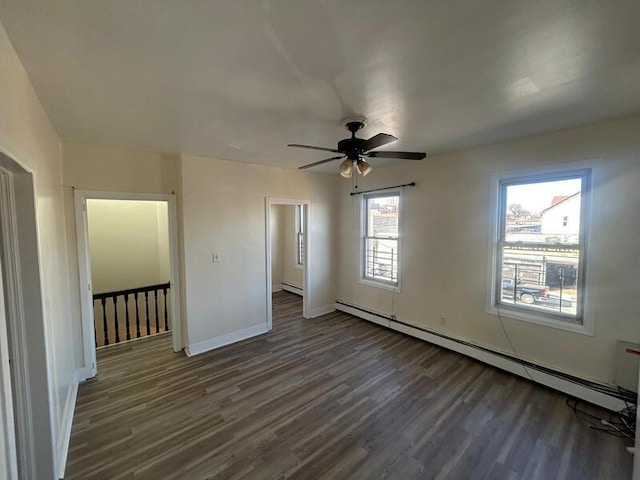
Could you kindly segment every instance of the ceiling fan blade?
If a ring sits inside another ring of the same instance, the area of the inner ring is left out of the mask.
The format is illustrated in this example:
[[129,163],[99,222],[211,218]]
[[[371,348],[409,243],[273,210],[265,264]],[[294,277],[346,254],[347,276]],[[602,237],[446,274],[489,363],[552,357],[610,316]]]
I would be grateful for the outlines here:
[[365,152],[393,142],[397,140],[395,136],[383,133],[379,133],[365,141],[363,145],[363,151]]
[[335,160],[341,159],[345,156],[343,154],[342,156],[338,156],[329,158],[322,160],[309,164],[298,167],[298,169],[306,169],[329,162]]
[[410,152],[388,151],[375,151],[365,154],[371,158],[389,158],[396,159],[417,160],[421,160],[426,157],[426,153],[422,152]]
[[313,146],[298,144],[289,144],[286,146],[290,147],[301,148],[325,151],[336,153],[343,153],[338,150],[329,148]]

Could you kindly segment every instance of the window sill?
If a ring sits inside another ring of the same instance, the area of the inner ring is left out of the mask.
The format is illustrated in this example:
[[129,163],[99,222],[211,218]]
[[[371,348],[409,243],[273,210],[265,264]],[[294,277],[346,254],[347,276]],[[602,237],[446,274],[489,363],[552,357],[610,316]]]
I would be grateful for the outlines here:
[[373,287],[391,291],[398,293],[401,291],[400,286],[385,282],[381,281],[377,281],[364,278],[358,279],[358,283]]
[[558,329],[589,336],[594,336],[592,329],[584,323],[580,324],[569,319],[564,320],[542,313],[521,309],[514,309],[504,305],[493,305],[486,312],[501,317],[534,324]]

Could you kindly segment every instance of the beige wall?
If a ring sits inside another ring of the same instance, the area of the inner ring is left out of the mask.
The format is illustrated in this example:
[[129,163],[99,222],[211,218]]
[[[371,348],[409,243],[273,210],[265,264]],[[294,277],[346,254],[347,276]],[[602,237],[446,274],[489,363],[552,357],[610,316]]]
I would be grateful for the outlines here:
[[284,217],[286,205],[271,205],[270,227],[271,243],[271,269],[272,287],[273,291],[278,291],[281,289],[283,278],[284,233]]
[[70,143],[63,143],[64,175],[65,184],[69,187],[86,190],[145,193],[170,193],[179,191],[179,173],[180,165],[178,156],[144,152],[140,152]]
[[418,164],[407,162],[377,169],[360,186],[361,190],[416,181],[417,187],[405,189],[403,213],[401,293],[395,293],[358,283],[359,239],[359,204],[348,196],[349,182],[342,182],[339,255],[338,298],[390,315],[396,315],[398,319],[503,351],[511,352],[497,316],[486,313],[489,294],[490,186],[491,174],[508,170],[594,159],[593,207],[589,226],[591,234],[587,252],[587,296],[585,312],[596,325],[593,337],[510,319],[503,315],[506,328],[518,354],[531,361],[588,378],[609,382],[613,380],[615,340],[640,341],[640,308],[637,277],[640,270],[640,216],[638,212],[640,201],[640,119],[635,117],[444,155],[431,156]]
[[[311,313],[330,307],[335,299],[333,284],[335,260],[336,177],[255,165],[189,156],[182,156],[185,285],[189,344],[194,344],[266,323],[266,281],[272,277],[266,274],[265,253],[265,197],[272,197],[307,200],[311,201],[310,256],[309,260],[311,271],[308,300]],[[215,252],[221,253],[221,263],[213,263],[210,256]]]
[[[62,152],[65,192],[65,206],[67,237],[72,254],[70,258],[70,273],[74,282],[78,283],[78,272],[73,189],[95,191],[141,193],[161,193],[168,194],[175,192],[177,197],[179,229],[181,217],[180,176],[180,160],[178,156],[78,144],[66,142],[62,144]],[[79,346],[76,353],[76,361],[81,365],[83,357],[82,339],[78,338]],[[80,305],[78,288],[71,291],[71,301],[73,305]],[[179,252],[182,252],[182,246],[179,240]],[[180,307],[184,316],[183,306]]]
[[169,282],[168,214],[166,202],[90,199],[87,203],[88,233],[91,262],[93,293],[109,292]]
[[296,205],[272,205],[271,227],[272,235],[271,239],[272,259],[272,285],[280,287],[283,282],[303,290],[303,270],[301,266],[297,265]]
[[34,174],[39,250],[46,348],[42,352],[30,351],[30,361],[36,363],[41,355],[46,355],[47,378],[37,378],[42,390],[32,392],[37,401],[49,399],[50,418],[33,418],[37,428],[38,478],[53,478],[62,461],[60,457],[65,445],[64,425],[73,413],[74,372],[79,366],[73,353],[78,350],[80,338],[79,306],[70,301],[70,292],[77,290],[77,282],[70,285],[67,240],[65,229],[60,141],[45,112],[2,26],[0,28],[0,150]]

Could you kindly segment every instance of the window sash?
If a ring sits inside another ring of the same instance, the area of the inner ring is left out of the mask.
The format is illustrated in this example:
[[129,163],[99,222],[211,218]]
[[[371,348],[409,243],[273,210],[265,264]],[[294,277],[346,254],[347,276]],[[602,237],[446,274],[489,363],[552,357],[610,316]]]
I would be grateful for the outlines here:
[[[517,177],[500,180],[498,196],[498,236],[496,244],[496,262],[494,276],[494,282],[495,296],[493,300],[494,305],[509,308],[533,311],[538,314],[567,321],[576,321],[583,324],[583,308],[584,304],[587,212],[590,193],[591,174],[590,169],[563,173]],[[521,241],[515,242],[506,240],[507,187],[513,186],[564,180],[577,178],[581,180],[580,226],[577,243],[557,243],[551,244]],[[562,297],[559,301],[559,311],[516,304],[514,294],[512,303],[504,301],[502,289],[504,261],[504,251],[509,248],[518,249],[538,249],[542,252],[551,250],[560,253],[564,253],[577,250],[576,309],[575,315],[562,312]]]
[[[400,201],[400,192],[387,192],[363,196],[363,217],[361,243],[362,273],[362,279],[395,287],[399,285],[398,275],[399,267],[400,244],[399,240],[401,227],[400,222],[401,210]],[[397,235],[373,235],[373,227],[370,223],[370,202],[382,198],[397,198],[398,231]],[[388,244],[382,251],[374,248],[383,242]]]

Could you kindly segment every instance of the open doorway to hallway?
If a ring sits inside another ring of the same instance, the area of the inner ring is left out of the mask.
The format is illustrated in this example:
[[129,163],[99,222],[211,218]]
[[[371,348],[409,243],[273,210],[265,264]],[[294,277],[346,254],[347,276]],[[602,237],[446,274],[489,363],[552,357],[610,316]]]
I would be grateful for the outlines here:
[[83,336],[85,365],[84,378],[91,378],[97,374],[96,349],[110,348],[116,344],[140,340],[145,337],[164,334],[171,335],[171,342],[174,352],[182,350],[182,330],[179,315],[178,257],[177,250],[177,213],[174,195],[79,191],[75,190],[76,224],[80,281],[87,289],[81,289]]
[[271,312],[272,318],[280,317],[288,314],[302,316],[305,293],[305,277],[307,250],[307,216],[308,206],[302,203],[278,203],[274,201],[268,205],[269,227],[270,282]]
[[91,273],[91,283],[93,288],[94,334],[96,347],[100,348],[153,335],[170,333],[172,320],[170,312],[171,297],[170,276],[168,205],[163,201],[120,200],[108,199],[88,199],[86,204]]

